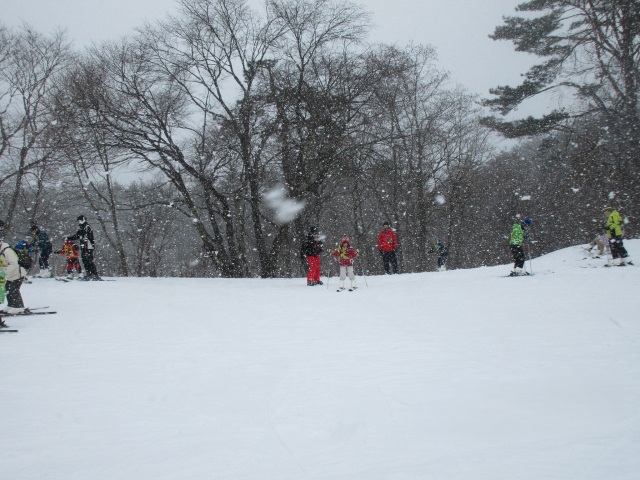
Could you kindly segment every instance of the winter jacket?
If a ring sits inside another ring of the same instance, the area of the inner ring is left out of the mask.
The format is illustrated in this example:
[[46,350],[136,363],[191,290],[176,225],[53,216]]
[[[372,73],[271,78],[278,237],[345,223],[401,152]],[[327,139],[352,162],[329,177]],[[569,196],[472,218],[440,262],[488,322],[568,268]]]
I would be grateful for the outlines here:
[[79,226],[79,228],[76,234],[68,237],[67,240],[78,240],[81,248],[83,252],[88,250],[92,250],[95,248],[93,231],[89,224],[85,222]]
[[390,229],[388,230],[382,230],[379,235],[378,240],[378,249],[383,252],[391,252],[396,250],[398,246],[397,236],[396,236],[395,232]]
[[605,224],[606,233],[609,238],[614,237],[618,237],[622,236],[622,218],[617,210],[613,210],[609,215]]
[[48,236],[45,230],[39,227],[35,232],[33,239],[33,246],[37,247],[41,252],[47,251],[52,248],[52,245],[48,238]]
[[513,225],[510,238],[509,245],[514,246],[521,246],[526,238],[525,234],[526,228],[522,222],[518,222]]
[[18,263],[18,257],[15,251],[7,243],[0,241],[0,266],[5,272],[7,281],[16,281],[25,276],[27,272],[24,268],[20,267]]
[[79,254],[78,252],[78,248],[72,241],[68,241],[64,243],[63,248],[55,253],[60,254],[64,254],[67,260],[73,260],[77,259]]
[[323,242],[315,239],[312,235],[307,235],[301,246],[301,255],[305,257],[310,256],[319,256],[323,249]]
[[447,255],[448,253],[448,247],[446,246],[441,242],[437,242],[433,244],[428,252],[429,253],[431,254],[436,253],[440,255]]
[[332,256],[338,257],[339,265],[342,266],[353,266],[353,260],[358,256],[358,252],[354,248],[350,246],[345,247],[341,245],[341,246],[331,252]]

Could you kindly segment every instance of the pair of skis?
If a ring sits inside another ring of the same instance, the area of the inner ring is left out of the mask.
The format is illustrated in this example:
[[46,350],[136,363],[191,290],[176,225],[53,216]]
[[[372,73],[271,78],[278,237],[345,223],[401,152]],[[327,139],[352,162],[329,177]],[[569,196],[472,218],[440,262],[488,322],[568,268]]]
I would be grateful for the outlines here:
[[346,290],[350,292],[352,292],[358,288],[356,287],[351,287],[353,288],[349,288],[348,290],[344,288],[341,288],[337,289],[337,292],[341,292]]
[[[54,311],[32,311],[35,309],[29,309],[28,311],[15,313],[2,313],[2,316],[7,317],[14,317],[27,316],[40,315],[55,314],[58,312]],[[40,309],[43,308],[48,308],[46,307],[40,307]]]
[[[25,316],[40,315],[55,314],[58,312],[52,311],[34,311],[37,310],[42,310],[48,308],[48,306],[44,307],[35,307],[30,309],[26,312],[14,313],[2,313],[2,316],[7,317],[14,317]],[[8,326],[0,327],[0,333],[18,333],[18,329],[12,329]]]

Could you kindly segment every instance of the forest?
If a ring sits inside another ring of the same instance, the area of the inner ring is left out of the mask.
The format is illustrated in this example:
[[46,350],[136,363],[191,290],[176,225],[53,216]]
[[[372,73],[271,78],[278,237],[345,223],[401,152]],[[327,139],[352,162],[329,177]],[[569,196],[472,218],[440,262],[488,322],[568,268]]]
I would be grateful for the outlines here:
[[[637,238],[640,194],[640,124],[638,99],[640,75],[640,0],[532,0],[519,5],[488,35],[538,59],[516,86],[496,86],[482,99],[455,84],[439,66],[432,46],[371,44],[365,40],[372,27],[369,13],[356,3],[327,0],[266,0],[262,9],[253,9],[243,0],[177,0],[180,12],[114,41],[76,50],[62,32],[43,34],[26,25],[16,29],[0,24],[0,217],[7,225],[6,241],[13,243],[26,237],[32,224],[43,226],[58,250],[64,236],[75,233],[77,215],[86,215],[96,234],[96,262],[102,276],[258,277],[299,277],[307,270],[299,246],[311,226],[320,228],[328,251],[346,234],[360,253],[355,273],[383,273],[376,242],[384,221],[390,221],[398,236],[400,271],[406,273],[436,270],[436,260],[427,250],[438,239],[450,246],[449,269],[509,263],[508,234],[517,214],[533,218],[531,247],[535,256],[590,240],[603,226],[602,206],[613,205],[625,219],[625,237]],[[517,118],[517,106],[550,95],[562,95],[565,105],[538,117]],[[496,138],[514,139],[511,147],[498,149]]]

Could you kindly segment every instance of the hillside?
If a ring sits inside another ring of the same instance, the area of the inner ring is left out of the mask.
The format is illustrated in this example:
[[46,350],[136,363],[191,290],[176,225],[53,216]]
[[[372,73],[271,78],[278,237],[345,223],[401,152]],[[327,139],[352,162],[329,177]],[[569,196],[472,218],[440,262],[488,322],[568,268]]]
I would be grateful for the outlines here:
[[358,291],[336,293],[337,279],[331,278],[328,287],[307,287],[304,279],[183,279],[119,278],[112,282],[61,282],[39,278],[21,290],[29,306],[51,306],[59,314],[5,319],[20,333],[0,335],[0,407],[0,477],[15,480],[51,479],[60,480],[288,479],[349,480],[463,479],[468,480],[635,479],[640,468],[640,268],[640,239],[625,242],[637,266],[602,269],[600,259],[588,260],[578,246],[533,259],[533,277],[505,278],[510,266],[391,276],[358,277]]

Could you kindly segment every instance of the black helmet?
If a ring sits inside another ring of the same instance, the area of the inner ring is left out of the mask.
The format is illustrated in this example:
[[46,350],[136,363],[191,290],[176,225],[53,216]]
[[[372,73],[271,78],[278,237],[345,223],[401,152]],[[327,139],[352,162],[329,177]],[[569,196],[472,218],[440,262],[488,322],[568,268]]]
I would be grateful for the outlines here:
[[86,221],[86,217],[84,215],[80,215],[77,217],[77,221]]
[[38,226],[34,224],[32,226],[31,224],[30,231],[36,231],[38,230]]
[[310,234],[319,233],[319,231],[317,227],[313,226],[311,228],[310,226],[309,232]]

